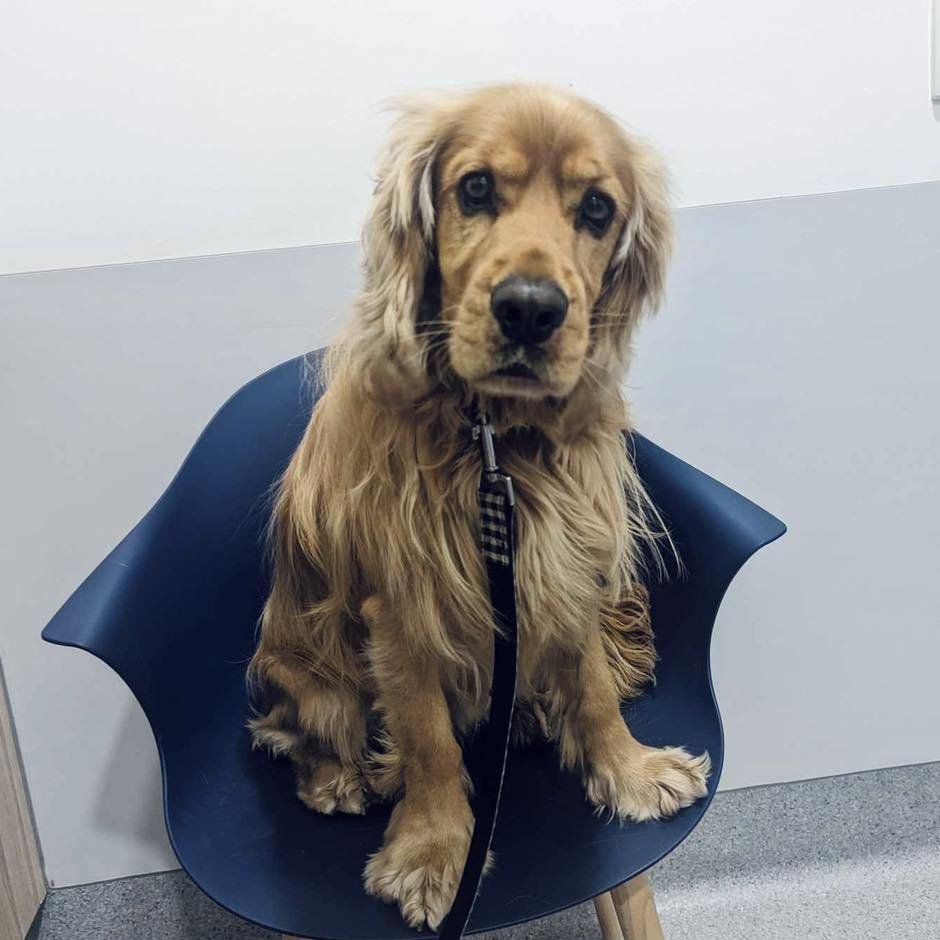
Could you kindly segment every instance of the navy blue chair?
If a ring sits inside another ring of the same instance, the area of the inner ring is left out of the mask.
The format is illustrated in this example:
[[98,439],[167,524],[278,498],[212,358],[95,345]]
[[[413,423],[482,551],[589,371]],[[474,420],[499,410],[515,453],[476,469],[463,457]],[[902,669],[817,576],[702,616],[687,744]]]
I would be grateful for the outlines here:
[[[317,815],[296,800],[289,766],[251,749],[245,726],[248,705],[244,670],[255,645],[257,619],[268,587],[263,542],[272,486],[298,443],[318,392],[319,353],[282,364],[241,388],[217,413],[158,502],[65,603],[43,632],[44,640],[92,652],[118,673],[135,694],[152,727],[162,763],[165,818],[169,838],[182,867],[212,899],[243,918],[282,933],[331,940],[397,939],[416,935],[402,921],[396,908],[366,896],[360,882],[364,861],[380,844],[390,809],[377,805],[361,817]],[[561,770],[549,746],[511,753],[493,844],[499,865],[484,881],[468,929],[474,933],[535,919],[599,895],[643,872],[677,846],[702,818],[719,781],[724,739],[709,672],[709,641],[721,598],[738,569],[759,548],[783,534],[785,525],[751,502],[638,435],[632,444],[641,477],[671,527],[686,569],[684,576],[652,588],[653,621],[660,658],[655,688],[625,708],[637,738],[651,744],[684,744],[693,752],[709,751],[714,766],[708,796],[667,821],[617,826],[594,816],[577,777]]]

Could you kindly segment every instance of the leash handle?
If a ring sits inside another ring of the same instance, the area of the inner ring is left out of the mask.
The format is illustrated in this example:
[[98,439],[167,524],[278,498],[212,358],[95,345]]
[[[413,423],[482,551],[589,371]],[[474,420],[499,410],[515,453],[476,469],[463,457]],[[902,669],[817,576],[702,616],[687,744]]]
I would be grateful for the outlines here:
[[439,940],[458,940],[462,937],[477,897],[495,827],[508,754],[516,688],[518,640],[514,567],[513,522],[515,499],[511,477],[500,469],[496,460],[492,428],[487,415],[481,414],[474,425],[473,435],[481,447],[482,469],[478,493],[481,551],[486,566],[491,604],[495,620],[493,669],[489,718],[485,732],[484,751],[474,803],[475,822],[467,857],[454,902],[439,931]]

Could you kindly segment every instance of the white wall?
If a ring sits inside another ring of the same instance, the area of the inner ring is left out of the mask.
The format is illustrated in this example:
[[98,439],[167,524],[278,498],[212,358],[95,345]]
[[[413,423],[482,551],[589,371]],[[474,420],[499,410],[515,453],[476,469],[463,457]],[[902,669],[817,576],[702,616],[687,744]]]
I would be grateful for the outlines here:
[[659,143],[675,171],[680,205],[692,205],[940,179],[940,132],[929,96],[929,12],[926,0],[793,0],[766,4],[747,0],[619,0],[542,4],[495,0],[458,4],[431,0],[257,3],[250,0],[168,0],[158,3],[40,1],[7,5],[0,35],[0,273],[354,240],[368,195],[367,174],[383,123],[377,101],[402,90],[516,77],[554,80],[593,97]]

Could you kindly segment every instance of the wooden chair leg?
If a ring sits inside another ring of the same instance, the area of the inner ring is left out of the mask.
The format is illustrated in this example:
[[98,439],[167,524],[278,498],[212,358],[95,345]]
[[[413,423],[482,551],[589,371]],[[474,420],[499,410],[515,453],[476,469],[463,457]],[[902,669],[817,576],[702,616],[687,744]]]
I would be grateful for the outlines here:
[[[612,906],[620,929],[623,940],[665,940],[648,876],[643,874],[612,890],[609,894],[595,900],[604,940],[620,940],[616,934],[605,932],[611,928],[604,923],[609,924],[609,911]],[[603,899],[610,897],[610,906]]]
[[607,892],[594,898],[594,904],[601,931],[602,940],[624,940],[624,937],[611,893]]

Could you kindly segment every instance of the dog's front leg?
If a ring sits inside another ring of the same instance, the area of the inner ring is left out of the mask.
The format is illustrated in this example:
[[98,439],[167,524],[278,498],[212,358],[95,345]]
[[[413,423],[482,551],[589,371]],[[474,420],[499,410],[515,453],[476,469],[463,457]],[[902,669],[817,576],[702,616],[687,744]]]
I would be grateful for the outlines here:
[[438,669],[432,657],[418,657],[408,649],[399,618],[403,614],[375,596],[364,603],[361,613],[369,629],[369,654],[386,728],[401,758],[405,791],[393,811],[380,851],[370,858],[364,873],[366,891],[398,905],[405,920],[412,926],[437,928],[452,904],[466,859],[473,826],[461,749],[456,740]]
[[706,794],[710,762],[707,754],[693,756],[681,747],[649,747],[634,739],[621,714],[617,686],[598,630],[592,630],[579,656],[574,657],[560,672],[561,712],[559,743],[564,764],[569,767],[579,766],[582,770],[588,799],[601,811],[606,811],[620,819],[647,820],[669,816]]

